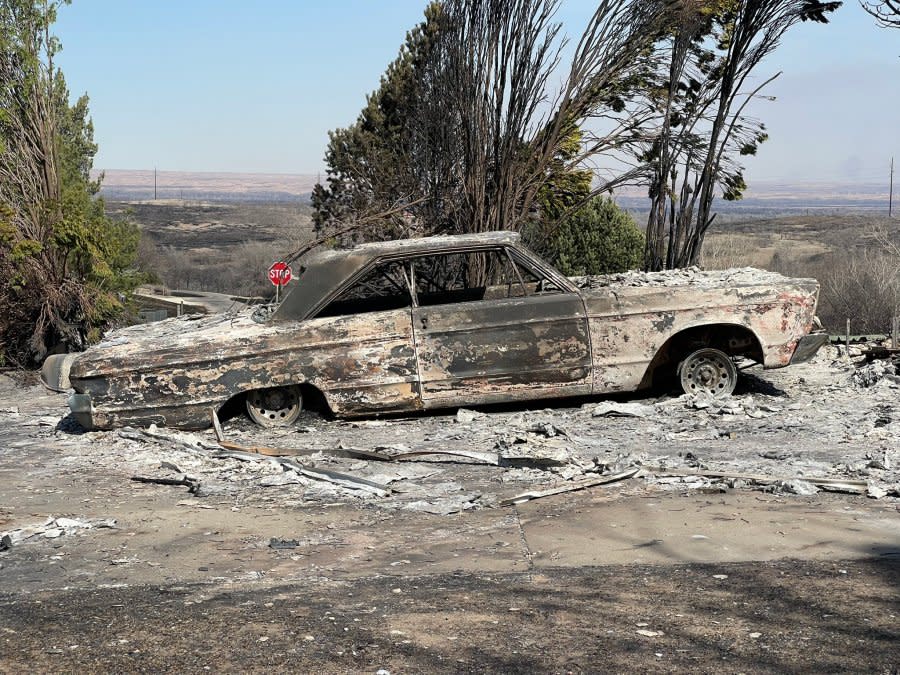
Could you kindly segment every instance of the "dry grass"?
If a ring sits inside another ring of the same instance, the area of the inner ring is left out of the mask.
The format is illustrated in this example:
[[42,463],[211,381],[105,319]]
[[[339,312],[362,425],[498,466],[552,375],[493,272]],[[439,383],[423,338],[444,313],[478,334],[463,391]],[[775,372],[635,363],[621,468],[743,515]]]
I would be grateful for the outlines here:
[[818,313],[826,327],[835,332],[842,332],[848,318],[851,322],[851,331],[858,333],[888,332],[892,316],[900,315],[900,251],[893,242],[900,241],[900,221],[892,221],[880,216],[851,214],[839,216],[797,216],[730,223],[708,234],[703,252],[703,265],[709,269],[750,266],[773,270],[791,276],[818,278],[822,286]]
[[[890,315],[900,313],[900,250],[891,249],[892,242],[900,242],[900,220],[862,214],[818,216],[789,216],[722,223],[707,235],[701,262],[706,269],[751,266],[774,270],[790,276],[813,277],[822,282],[819,315],[832,332],[842,332],[848,317],[854,332],[886,332],[890,326]],[[265,275],[269,264],[312,238],[311,207],[297,204],[231,204],[200,202],[169,201],[109,204],[112,211],[119,213],[129,210],[146,235],[142,245],[141,259],[144,269],[155,272],[163,283],[177,289],[214,291],[242,295],[269,295],[273,290]]]
[[143,203],[111,203],[109,209],[117,215],[128,213],[142,228],[140,262],[143,269],[152,273],[166,286],[186,290],[211,291],[246,296],[267,296],[274,291],[265,274],[269,266],[312,238],[311,208],[301,204],[231,204],[169,200]]

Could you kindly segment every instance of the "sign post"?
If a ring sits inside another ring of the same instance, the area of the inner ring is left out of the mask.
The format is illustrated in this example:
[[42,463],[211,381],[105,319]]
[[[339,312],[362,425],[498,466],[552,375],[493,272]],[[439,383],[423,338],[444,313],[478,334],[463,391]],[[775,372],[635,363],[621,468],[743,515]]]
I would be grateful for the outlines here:
[[271,282],[276,288],[276,304],[279,302],[280,287],[285,285],[292,280],[293,276],[290,268],[285,262],[277,261],[270,266],[268,273],[268,277]]

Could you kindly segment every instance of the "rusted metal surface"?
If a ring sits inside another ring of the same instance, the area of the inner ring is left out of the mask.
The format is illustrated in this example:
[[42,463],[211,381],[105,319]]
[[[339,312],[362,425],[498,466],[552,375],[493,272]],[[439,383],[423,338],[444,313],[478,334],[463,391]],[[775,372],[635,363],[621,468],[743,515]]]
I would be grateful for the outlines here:
[[[734,356],[743,355],[770,367],[788,366],[801,339],[810,332],[818,294],[818,283],[750,269],[715,273],[693,271],[567,280],[523,248],[514,233],[493,233],[367,244],[349,251],[329,251],[307,257],[297,286],[266,321],[251,309],[217,315],[184,317],[112,332],[103,342],[80,355],[50,358],[44,369],[44,380],[58,388],[73,386],[72,408],[84,426],[102,428],[153,423],[188,428],[209,426],[209,409],[220,409],[229,399],[255,389],[293,385],[315,387],[336,415],[351,416],[474,404],[626,391],[649,386],[656,371],[674,366],[690,347],[713,346]],[[389,262],[410,284],[413,266],[433,255],[494,251],[520,268],[519,284],[485,287],[475,300],[419,305],[415,287],[398,287],[396,308],[373,311],[356,297],[357,313],[339,313],[337,298]],[[538,280],[525,285],[521,274]]]
[[[745,275],[730,278],[726,287],[724,274],[698,273],[705,284],[674,284],[666,286],[604,286],[583,289],[593,343],[594,393],[634,390],[647,383],[648,366],[676,336],[689,334],[705,327],[715,327],[708,340],[725,348],[728,353],[747,355],[769,368],[787,366],[800,339],[811,330],[818,293],[818,283],[808,279],[791,279],[749,269]],[[669,360],[685,354],[664,355],[659,361]],[[728,344],[733,339],[741,342],[740,346]]]
[[413,311],[420,365],[422,401],[427,409],[451,405],[486,403],[516,399],[589,394],[591,369],[590,339],[583,303],[577,293],[418,308]]

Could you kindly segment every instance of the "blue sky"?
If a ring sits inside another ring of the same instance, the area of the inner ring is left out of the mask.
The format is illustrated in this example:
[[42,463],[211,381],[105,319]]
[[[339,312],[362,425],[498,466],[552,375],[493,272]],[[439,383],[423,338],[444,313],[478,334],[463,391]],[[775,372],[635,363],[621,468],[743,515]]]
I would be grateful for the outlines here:
[[[269,0],[253,3],[242,0],[78,0],[61,9],[56,31],[65,48],[58,58],[74,96],[88,92],[99,146],[96,168],[295,173],[324,172],[323,156],[328,130],[352,123],[388,63],[395,57],[407,30],[420,21],[426,0]],[[781,70],[785,73],[765,91],[779,100],[755,104],[752,111],[766,123],[771,138],[747,164],[750,180],[883,181],[892,153],[900,164],[900,30],[882,29],[851,0],[834,15],[831,25],[801,24],[786,36],[781,48],[757,71],[761,79]],[[579,35],[595,5],[585,0],[564,0],[558,17],[571,37]]]

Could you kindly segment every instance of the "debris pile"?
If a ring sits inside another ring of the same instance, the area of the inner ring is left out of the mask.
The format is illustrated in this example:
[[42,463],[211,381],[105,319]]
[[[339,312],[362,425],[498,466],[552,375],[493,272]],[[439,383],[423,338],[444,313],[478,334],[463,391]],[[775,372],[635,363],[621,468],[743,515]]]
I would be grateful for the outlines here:
[[[664,398],[653,402],[603,401],[564,414],[557,410],[496,413],[459,409],[453,418],[436,419],[429,433],[418,438],[408,433],[415,420],[369,420],[341,423],[322,421],[320,427],[305,426],[281,432],[264,432],[242,421],[228,431],[239,440],[228,440],[215,418],[216,438],[151,427],[145,430],[124,429],[118,432],[121,438],[146,447],[142,457],[155,462],[156,472],[142,470],[133,480],[187,488],[196,497],[239,495],[244,501],[254,494],[275,490],[285,504],[345,501],[360,501],[381,507],[446,515],[476,508],[493,508],[642,477],[641,483],[628,483],[630,489],[711,489],[753,488],[786,494],[811,495],[822,489],[881,497],[900,495],[900,477],[890,450],[856,463],[821,464],[787,447],[766,448],[741,457],[743,469],[730,467],[717,454],[704,448],[765,432],[789,435],[807,425],[797,404],[773,403],[774,396],[749,393],[717,399],[690,395]],[[662,444],[653,452],[638,452],[618,446],[618,435],[637,426]],[[873,424],[868,439],[890,443],[899,433],[889,405]],[[361,449],[333,436],[348,427],[375,441]],[[257,436],[276,434],[279,447],[256,445]],[[383,442],[392,435],[402,438],[402,442]],[[782,467],[772,471],[771,462]]]
[[73,535],[87,530],[116,527],[116,521],[112,519],[93,519],[50,516],[40,523],[15,529],[0,533],[0,551],[6,550],[23,541],[35,537],[47,539],[55,539],[65,535]]
[[[900,498],[900,403],[895,362],[886,358],[858,368],[827,345],[809,365],[757,375],[746,372],[734,396],[717,399],[691,395],[588,401],[579,407],[566,403],[547,409],[459,410],[451,414],[340,421],[305,412],[297,426],[263,429],[237,417],[216,433],[191,433],[156,427],[83,433],[58,419],[65,402],[53,395],[42,408],[17,399],[15,412],[3,400],[0,414],[15,417],[15,424],[0,428],[0,438],[9,453],[26,446],[55,449],[54,469],[36,464],[35,472],[68,469],[120,476],[137,490],[170,490],[175,502],[204,509],[223,504],[293,508],[337,503],[446,515],[473,509],[509,507],[527,500],[589,489],[636,494],[659,490],[703,490],[756,489],[796,496],[832,490],[890,500]],[[40,525],[52,535],[61,527],[50,522]],[[9,546],[25,535],[9,533]],[[63,535],[79,531],[63,527]]]
[[871,387],[881,382],[885,382],[889,385],[900,386],[900,360],[888,359],[876,359],[857,368],[851,377],[852,384],[861,388],[866,388]]

